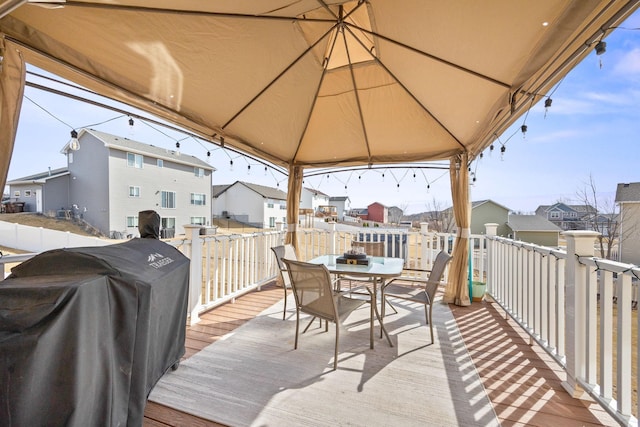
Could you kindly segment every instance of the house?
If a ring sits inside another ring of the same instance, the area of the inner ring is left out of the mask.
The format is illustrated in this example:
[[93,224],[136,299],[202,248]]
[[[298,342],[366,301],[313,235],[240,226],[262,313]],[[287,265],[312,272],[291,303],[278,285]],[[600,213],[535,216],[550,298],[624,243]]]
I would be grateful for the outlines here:
[[7,182],[10,188],[8,204],[16,205],[21,204],[21,210],[25,212],[34,212],[41,213],[54,212],[67,209],[69,197],[69,170],[65,167],[44,172],[15,179]]
[[541,205],[536,209],[535,214],[545,218],[559,227],[563,230],[587,230],[591,229],[589,220],[589,216],[597,213],[596,209],[589,205],[570,205],[560,202],[550,205]]
[[402,220],[404,215],[404,211],[400,208],[396,206],[393,206],[388,208],[388,221],[394,224],[399,224],[401,220]]
[[241,181],[227,185],[217,185],[213,187],[212,203],[214,217],[231,219],[259,228],[275,228],[278,222],[286,223],[286,213],[287,193],[279,189]]
[[366,220],[373,221],[381,223],[388,223],[388,207],[378,202],[374,202],[367,207],[368,214]]
[[640,240],[638,237],[640,234],[640,182],[634,183],[619,183],[617,186],[615,200],[619,207],[620,226],[619,239],[619,261],[636,265],[640,265]]
[[349,212],[351,211],[351,202],[348,196],[339,196],[335,197],[331,197],[329,200],[330,205],[336,206],[338,220],[343,221],[345,216]]
[[308,212],[313,213],[317,212],[319,206],[323,206],[330,205],[330,196],[318,190],[310,188],[303,187],[301,193],[300,202],[300,206],[301,212]]
[[[471,234],[486,234],[485,224],[490,223],[494,223],[498,224],[497,235],[505,237],[511,232],[507,226],[510,209],[489,199],[485,200],[475,201],[471,202],[471,219],[470,230]],[[449,207],[440,214],[441,222],[448,224],[455,224],[455,218],[453,212],[453,208]],[[450,227],[442,231],[451,232]]]
[[553,247],[557,247],[561,230],[559,227],[539,215],[516,215],[512,214],[508,216],[507,226],[511,231],[512,239],[532,243],[542,246]]
[[[161,217],[161,237],[168,237],[183,233],[185,224],[208,225],[211,220],[211,209],[210,200],[213,168],[205,162],[192,156],[90,129],[81,129],[78,133],[79,149],[73,151],[70,140],[61,150],[67,157],[67,173],[56,178],[44,179],[42,203],[43,212],[63,208],[71,211],[74,216],[80,217],[106,235],[117,237],[138,234],[138,212],[145,210],[156,210]],[[65,181],[68,187],[65,192],[64,185]],[[57,195],[49,197],[53,193]]]
[[499,236],[506,236],[508,233],[507,223],[509,216],[510,209],[494,201],[487,199],[488,200],[472,201],[471,220],[470,228],[471,234],[484,234],[486,230],[485,228],[485,224],[490,223],[498,223],[497,234]]

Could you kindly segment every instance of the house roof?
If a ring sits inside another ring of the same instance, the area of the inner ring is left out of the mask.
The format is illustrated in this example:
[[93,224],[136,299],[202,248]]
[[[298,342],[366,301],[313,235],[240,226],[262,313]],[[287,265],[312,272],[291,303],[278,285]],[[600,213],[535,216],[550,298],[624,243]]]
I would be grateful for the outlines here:
[[590,205],[581,204],[573,205],[566,204],[566,203],[559,202],[552,205],[540,205],[536,211],[541,210],[545,212],[552,210],[557,210],[565,212],[570,212],[572,211],[582,213],[591,213],[596,211],[595,208]]
[[488,199],[484,200],[474,201],[472,201],[472,208],[478,207],[484,204],[490,203],[502,208],[508,211],[511,211],[511,209],[492,200]]
[[257,184],[239,181],[234,182],[236,183],[225,185],[214,185],[212,194],[214,198],[219,196],[230,188],[237,185],[241,185],[247,187],[261,196],[265,198],[279,200],[287,200],[287,194],[283,191],[276,188],[261,185]]
[[558,232],[562,231],[559,227],[554,224],[543,217],[538,215],[509,215],[507,224],[512,230],[517,232],[528,231],[551,232]]
[[344,201],[349,200],[349,197],[347,196],[338,196],[336,197],[330,197],[329,201]]
[[640,202],[640,181],[635,183],[619,183],[617,186],[615,201],[616,203],[633,202]]
[[315,195],[329,197],[327,194],[319,190],[307,187],[303,187],[303,190],[305,190],[315,194]]
[[[177,163],[200,167],[204,169],[214,171],[214,167],[194,156],[182,153],[177,151],[159,147],[110,134],[105,132],[85,128],[80,130],[78,134],[78,139],[81,139],[85,132],[89,133],[104,142],[105,146],[122,151],[133,152],[139,154],[147,155]],[[68,149],[69,143],[68,142],[62,150],[65,153]]]
[[50,179],[69,174],[68,168],[64,167],[64,168],[53,169],[35,174],[15,179],[7,182],[7,185],[18,185],[22,184],[43,183]]

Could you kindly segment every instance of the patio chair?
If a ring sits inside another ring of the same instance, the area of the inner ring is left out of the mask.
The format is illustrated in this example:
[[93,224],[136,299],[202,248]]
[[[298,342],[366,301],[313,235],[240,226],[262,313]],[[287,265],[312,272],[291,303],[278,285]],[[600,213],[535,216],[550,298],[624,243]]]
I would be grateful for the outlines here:
[[[436,292],[447,265],[451,258],[449,254],[444,251],[440,251],[436,257],[431,270],[423,270],[405,269],[405,271],[410,271],[429,272],[427,280],[421,278],[401,276],[393,279],[388,283],[382,287],[381,294],[382,301],[388,302],[388,298],[394,298],[406,300],[424,305],[426,323],[430,326],[431,342],[433,345],[434,339],[432,316],[432,307]],[[385,304],[382,304],[382,315],[384,318]]]
[[[370,302],[371,300],[349,298],[339,292],[335,292],[329,271],[324,265],[313,264],[286,259],[282,259],[286,265],[296,303],[296,327],[294,349],[297,349],[298,343],[300,312],[326,320],[325,331],[328,331],[328,321],[336,324],[334,353],[334,371],[337,367],[340,325],[353,311]],[[374,308],[372,304],[370,311],[370,328],[373,328]]]
[[295,249],[290,243],[286,245],[282,245],[271,247],[276,259],[279,270],[283,288],[284,290],[284,299],[283,320],[285,320],[287,307],[287,303],[288,289],[291,289],[290,278],[287,272],[287,268],[282,258],[286,258],[292,260],[297,260]]

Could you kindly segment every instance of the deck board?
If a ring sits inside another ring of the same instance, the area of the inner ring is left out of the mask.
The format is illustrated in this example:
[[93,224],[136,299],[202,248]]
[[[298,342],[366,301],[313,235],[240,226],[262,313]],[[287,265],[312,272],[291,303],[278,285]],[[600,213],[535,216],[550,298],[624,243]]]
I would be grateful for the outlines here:
[[[482,302],[466,307],[450,306],[465,344],[502,426],[543,426],[552,425],[575,426],[617,426],[616,422],[595,403],[571,398],[561,386],[565,374],[547,354],[535,345],[531,345],[515,323],[505,319],[503,314],[490,303]],[[275,286],[275,282],[263,287],[261,291],[251,292],[239,298],[233,303],[228,303],[201,316],[202,321],[197,325],[187,328],[187,351],[184,358],[191,356],[274,304],[283,297],[282,288]],[[149,401],[145,410],[144,426],[210,426],[217,427],[221,425]]]

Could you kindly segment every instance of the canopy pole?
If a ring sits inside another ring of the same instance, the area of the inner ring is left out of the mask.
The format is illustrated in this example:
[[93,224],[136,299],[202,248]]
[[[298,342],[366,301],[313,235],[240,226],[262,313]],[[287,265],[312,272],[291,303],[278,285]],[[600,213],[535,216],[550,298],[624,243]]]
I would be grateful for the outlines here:
[[297,232],[302,185],[303,175],[303,167],[290,164],[289,169],[287,200],[287,230],[285,238],[285,244],[292,244],[296,251],[297,256],[298,254],[298,241]]
[[464,152],[454,156],[450,160],[450,176],[454,215],[457,226],[457,233],[452,254],[452,260],[449,267],[448,281],[443,299],[447,303],[451,303],[462,306],[467,306],[471,304],[468,285],[468,266],[470,231],[470,216],[471,212],[469,194],[468,153]]

